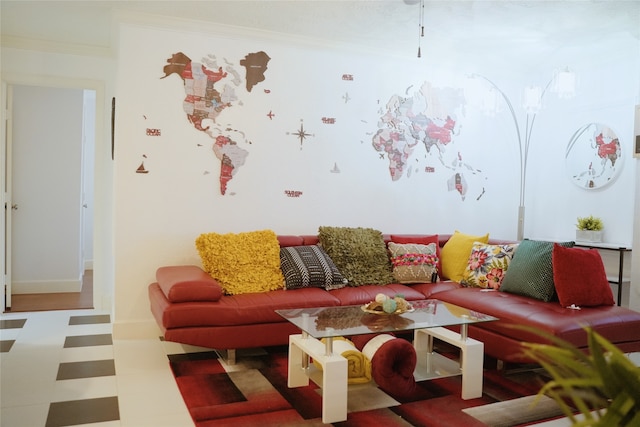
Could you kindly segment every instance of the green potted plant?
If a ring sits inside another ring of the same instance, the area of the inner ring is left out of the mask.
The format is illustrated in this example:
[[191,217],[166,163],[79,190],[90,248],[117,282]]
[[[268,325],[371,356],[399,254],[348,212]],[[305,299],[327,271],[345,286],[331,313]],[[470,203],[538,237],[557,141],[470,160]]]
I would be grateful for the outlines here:
[[578,217],[576,227],[577,227],[576,234],[576,240],[584,242],[601,242],[602,238],[604,225],[601,219],[592,215],[586,217]]
[[631,427],[640,425],[640,367],[636,366],[624,353],[609,341],[589,328],[584,328],[588,335],[588,354],[582,351],[566,341],[533,328],[523,327],[549,340],[553,344],[524,343],[524,352],[540,364],[552,378],[539,390],[539,395],[547,395],[556,401],[574,427],[582,426],[599,427]]

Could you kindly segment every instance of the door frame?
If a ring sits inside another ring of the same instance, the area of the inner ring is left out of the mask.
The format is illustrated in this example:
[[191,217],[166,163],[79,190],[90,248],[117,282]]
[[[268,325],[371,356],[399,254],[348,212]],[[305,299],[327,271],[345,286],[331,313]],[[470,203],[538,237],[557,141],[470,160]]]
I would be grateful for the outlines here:
[[[112,184],[99,182],[101,172],[106,179],[110,174],[102,167],[107,151],[104,147],[105,135],[105,82],[97,80],[64,78],[49,76],[3,73],[1,77],[2,122],[0,126],[1,140],[0,154],[8,175],[10,168],[10,141],[5,140],[10,137],[10,127],[8,119],[7,103],[11,90],[11,86],[20,85],[91,90],[95,91],[96,95],[94,140],[95,146],[93,163],[95,172],[93,185],[94,205],[104,202],[108,202],[109,196],[103,192],[112,189]],[[94,272],[93,277],[93,305],[95,309],[113,311],[113,286],[109,286],[107,281],[114,276],[103,270],[112,260],[100,258],[109,256],[101,248],[112,245],[105,241],[106,234],[97,233],[98,224],[110,223],[112,217],[111,208],[104,210],[94,206],[93,213],[93,222],[94,226],[93,239]],[[11,303],[11,285],[10,280],[11,258],[10,233],[7,229],[10,225],[10,216],[3,210],[1,216],[2,232],[4,244],[0,258],[0,272],[2,272],[2,311],[4,312]],[[3,205],[6,203],[9,210],[11,195],[6,176],[0,176],[0,186]]]
[[3,167],[4,173],[0,173],[0,200],[3,208],[0,212],[0,235],[2,236],[3,244],[0,248],[0,284],[2,296],[2,308],[3,313],[7,307],[11,307],[11,298],[12,294],[11,279],[11,251],[9,250],[11,241],[11,209],[12,203],[9,190],[10,186],[10,178],[12,174],[11,164],[8,160],[11,156],[10,146],[7,144],[11,139],[11,132],[12,132],[10,116],[11,88],[6,82],[2,81],[0,96],[0,105],[2,113],[2,122],[0,134],[0,163]]

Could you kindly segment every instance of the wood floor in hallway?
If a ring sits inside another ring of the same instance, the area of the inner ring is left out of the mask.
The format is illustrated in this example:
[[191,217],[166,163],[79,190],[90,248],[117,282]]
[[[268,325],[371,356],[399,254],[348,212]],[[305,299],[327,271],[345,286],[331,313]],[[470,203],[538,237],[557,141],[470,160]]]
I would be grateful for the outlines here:
[[23,312],[38,311],[61,310],[89,309],[93,308],[93,270],[85,270],[83,277],[83,282],[81,292],[65,293],[16,294],[12,295],[12,303],[11,308],[6,312]]

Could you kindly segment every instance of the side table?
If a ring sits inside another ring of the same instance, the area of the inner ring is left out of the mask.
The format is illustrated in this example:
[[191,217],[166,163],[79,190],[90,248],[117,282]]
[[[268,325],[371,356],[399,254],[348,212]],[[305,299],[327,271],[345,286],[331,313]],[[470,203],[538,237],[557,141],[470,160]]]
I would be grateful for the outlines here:
[[624,267],[624,257],[626,252],[631,252],[633,249],[620,245],[597,242],[579,242],[577,241],[574,246],[583,248],[614,251],[619,252],[619,261],[617,281],[615,280],[609,280],[609,283],[613,284],[617,284],[618,288],[617,295],[617,305],[620,306],[622,298],[623,271]]

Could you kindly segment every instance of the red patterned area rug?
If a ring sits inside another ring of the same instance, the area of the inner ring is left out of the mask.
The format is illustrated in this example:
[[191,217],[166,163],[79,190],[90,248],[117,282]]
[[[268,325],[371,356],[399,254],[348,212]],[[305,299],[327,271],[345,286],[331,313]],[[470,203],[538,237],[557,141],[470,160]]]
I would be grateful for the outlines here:
[[[321,418],[322,399],[318,387],[311,381],[309,386],[290,389],[287,385],[287,347],[273,347],[253,356],[241,356],[236,365],[229,366],[219,360],[215,352],[193,353],[168,356],[178,386],[196,427],[245,426],[323,426]],[[545,380],[534,371],[505,375],[491,368],[487,368],[484,375],[483,394],[481,398],[466,400],[460,398],[462,380],[459,376],[419,382],[416,393],[409,400],[397,401],[386,395],[373,383],[367,386],[357,386],[355,392],[349,391],[349,413],[346,421],[332,424],[339,427],[382,426],[390,427],[423,426],[444,427],[448,426],[483,427],[487,425],[462,410],[512,400],[536,394]],[[533,422],[530,418],[518,424],[518,413],[511,415],[510,426],[525,426]],[[514,412],[519,411],[518,405],[514,405]],[[547,414],[535,422],[542,421]]]

